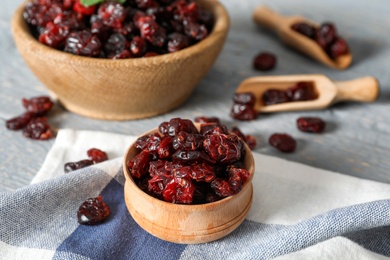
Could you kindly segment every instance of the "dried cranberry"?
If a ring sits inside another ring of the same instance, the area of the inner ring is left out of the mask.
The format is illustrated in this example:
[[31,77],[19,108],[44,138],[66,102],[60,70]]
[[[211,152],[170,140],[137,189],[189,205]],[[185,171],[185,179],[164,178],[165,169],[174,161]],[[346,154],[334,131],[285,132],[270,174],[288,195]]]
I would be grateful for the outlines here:
[[90,32],[85,30],[81,31],[71,32],[66,41],[65,49],[63,49],[67,52],[78,55],[84,56],[95,57],[99,56],[101,49],[101,43],[98,37]]
[[257,119],[258,113],[251,105],[245,105],[237,103],[234,103],[231,109],[231,113],[230,114],[234,119],[246,121]]
[[239,104],[252,106],[254,105],[256,100],[254,94],[250,92],[245,92],[247,93],[234,93],[233,98],[232,98],[234,102]]
[[107,56],[113,56],[124,51],[124,50],[128,49],[128,44],[127,40],[122,34],[118,33],[113,33],[115,34],[111,34],[104,45],[104,49]]
[[255,149],[257,145],[257,141],[255,137],[251,135],[245,135],[245,142],[251,150]]
[[228,180],[230,188],[235,192],[233,193],[237,193],[241,190],[243,186],[247,181],[250,177],[250,173],[246,170],[241,168],[230,167],[228,171],[229,178]]
[[201,163],[214,164],[217,162],[209,156],[209,155],[202,151],[194,151],[178,150],[172,155],[172,159],[175,161],[186,163]]
[[91,33],[97,36],[98,36],[101,41],[105,41],[108,37],[109,36],[110,28],[106,25],[103,23],[103,19],[97,15],[92,15],[90,19],[91,29]]
[[125,19],[126,15],[124,7],[122,4],[114,2],[105,2],[100,5],[100,6],[97,12],[99,16],[100,17],[101,17],[104,24],[112,28],[122,28],[122,24]]
[[181,0],[176,3],[174,14],[174,19],[178,20],[182,22],[193,22],[197,20],[198,18],[198,9],[199,11],[198,5],[194,2],[190,2]]
[[30,121],[29,122],[23,130],[23,134],[24,136],[32,139],[41,140],[45,140],[49,139],[53,137],[53,133],[51,129],[51,128],[47,122],[47,118],[45,117],[37,117],[39,118],[34,118]]
[[169,35],[168,36],[168,40],[167,47],[169,52],[176,52],[185,48],[189,46],[189,41],[188,37],[182,34],[176,32]]
[[291,101],[290,100],[286,92],[281,90],[275,89],[269,89],[263,93],[263,97],[262,95],[264,105],[270,105],[283,103]]
[[199,41],[205,39],[208,35],[208,31],[205,25],[192,22],[191,23],[185,24],[184,29],[185,34],[191,38],[196,40]]
[[116,29],[115,30],[116,32],[121,34],[126,37],[126,39],[130,40],[134,37],[136,36],[137,30],[133,22],[128,22],[123,24],[122,28]]
[[91,160],[85,159],[87,160],[83,160],[76,162],[69,162],[64,165],[64,169],[65,173],[67,173],[73,171],[90,166],[94,164],[95,163]]
[[62,4],[57,3],[54,1],[49,1],[33,0],[32,2],[28,1],[25,6],[25,10],[24,11],[23,16],[27,23],[32,24],[30,25],[45,27],[48,22],[53,21],[57,14],[61,14],[63,12],[63,8]]
[[135,36],[130,43],[130,49],[134,57],[140,57],[144,56],[147,50],[147,44],[144,39],[138,36]]
[[150,179],[148,181],[148,190],[152,192],[157,195],[162,195],[162,193],[164,190],[167,184],[173,180],[173,175],[167,174],[158,174],[160,175],[155,175]]
[[63,47],[64,44],[67,36],[69,35],[70,30],[68,26],[66,26],[55,24],[51,22],[48,22],[44,30],[40,35],[39,38],[39,42],[43,43],[44,44],[53,48],[56,48]]
[[173,152],[173,138],[169,136],[165,136],[161,141],[157,149],[158,157],[162,159],[170,158],[172,156]]
[[222,198],[234,195],[235,193],[231,188],[229,183],[227,180],[220,178],[215,178],[211,183],[211,187],[215,192],[218,196],[222,197]]
[[204,148],[206,152],[210,155],[210,157],[218,162],[225,164],[229,164],[241,159],[242,154],[244,147],[242,141],[235,135],[225,135],[209,135],[205,138],[204,143]]
[[182,204],[190,204],[192,203],[195,187],[190,179],[184,178],[173,178],[165,187],[165,188],[162,194],[164,198],[165,201],[173,203]]
[[321,133],[323,132],[326,125],[325,120],[324,122],[321,118],[315,117],[302,117],[297,119],[297,125],[298,129],[304,132],[315,133]]
[[150,149],[151,150],[156,151],[161,141],[161,136],[157,133],[152,133],[154,134],[145,135],[138,138],[135,143],[135,147],[142,150],[146,149]]
[[197,117],[193,120],[196,122],[204,124],[205,123],[214,123],[219,124],[221,123],[219,118],[215,117],[211,117],[199,116],[201,117]]
[[277,60],[275,55],[271,53],[266,52],[262,52],[255,57],[253,63],[254,68],[261,71],[265,71],[273,69],[275,67]]
[[291,136],[287,134],[280,133],[276,133],[272,135],[271,135],[269,139],[269,144],[274,147],[280,151],[285,153],[289,153],[294,152],[296,147],[296,143],[295,139]]
[[298,32],[306,36],[307,37],[314,39],[316,30],[316,28],[304,22],[300,22],[292,25],[291,27],[293,30]]
[[148,58],[146,57],[152,57],[160,55],[159,54],[155,52],[148,52],[142,57]]
[[198,182],[210,182],[215,179],[214,167],[210,165],[203,163],[201,164],[195,164],[191,165],[190,169],[191,169],[190,177],[193,179]]
[[91,15],[95,13],[96,9],[96,5],[86,6],[83,5],[80,1],[81,0],[76,0],[73,6],[73,10],[77,13],[79,13],[85,15]]
[[336,39],[337,35],[336,29],[333,23],[323,23],[318,30],[316,30],[315,36],[315,40],[322,48],[326,50],[329,45]]
[[166,136],[170,134],[168,134],[169,128],[169,122],[164,122],[160,124],[158,128],[160,133]]
[[328,48],[327,51],[328,55],[333,59],[335,59],[342,55],[346,54],[350,51],[346,42],[343,38],[338,37]]
[[203,148],[203,146],[204,136],[200,134],[190,134],[186,132],[182,131],[181,130],[173,139],[173,148],[176,150],[198,150],[202,148]]
[[151,156],[147,150],[144,150],[133,158],[127,162],[127,166],[131,174],[134,178],[139,178],[147,173],[149,167],[150,159],[151,161]]
[[35,116],[34,113],[29,112],[25,112],[25,113],[21,115],[10,119],[6,121],[6,127],[11,130],[19,130],[24,128],[33,118]]
[[103,151],[99,149],[95,148],[92,148],[87,151],[87,153],[88,157],[95,163],[99,163],[108,160],[108,156],[107,156],[106,152]]
[[24,107],[27,111],[32,113],[37,116],[41,116],[46,115],[49,110],[51,109],[54,104],[48,96],[37,96],[39,97],[35,97],[28,99],[24,98],[22,99],[22,103]]
[[79,30],[84,29],[83,17],[71,11],[66,11],[64,12],[56,15],[56,16],[53,21],[53,23],[61,26],[65,26],[67,27],[71,30]]
[[95,198],[90,198],[85,201],[79,208],[77,213],[78,223],[85,225],[93,225],[98,224],[105,221],[109,216],[110,214],[110,209],[106,203],[102,200],[102,196],[99,196]]
[[168,135],[173,137],[177,135],[179,132],[184,131],[184,132],[196,134],[199,133],[192,121],[187,119],[176,118],[172,118],[169,122],[168,133]]
[[200,130],[201,134],[205,136],[209,135],[218,134],[227,134],[229,133],[227,127],[224,125],[219,124],[215,123],[205,123],[201,125],[201,129]]
[[317,98],[317,95],[312,84],[305,82],[298,82],[296,85],[287,89],[286,92],[287,95],[291,101],[304,101],[313,100]]

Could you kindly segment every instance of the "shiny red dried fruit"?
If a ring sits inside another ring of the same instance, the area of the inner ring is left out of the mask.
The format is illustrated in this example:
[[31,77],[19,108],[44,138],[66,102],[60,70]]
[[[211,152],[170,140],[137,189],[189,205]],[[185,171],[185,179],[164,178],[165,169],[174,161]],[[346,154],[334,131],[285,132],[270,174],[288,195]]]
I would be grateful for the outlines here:
[[264,92],[262,97],[264,105],[271,105],[283,103],[291,101],[290,100],[286,92],[282,90],[274,89],[268,89],[268,90]]
[[76,0],[73,6],[73,10],[77,13],[79,13],[85,15],[91,15],[95,13],[96,9],[96,5],[86,6],[83,5],[80,1],[81,0]]
[[144,175],[148,172],[149,164],[151,160],[151,156],[147,150],[143,150],[143,151],[127,162],[127,166],[133,178],[139,178]]
[[68,27],[71,30],[79,30],[84,29],[85,26],[83,20],[83,16],[78,14],[71,11],[66,11],[62,13],[56,15],[53,21],[53,23],[59,25]]
[[191,172],[190,177],[194,180],[198,182],[204,182],[208,183],[215,179],[216,175],[215,177],[214,167],[211,165],[203,163],[204,164],[195,164],[191,165]]
[[314,39],[316,30],[316,28],[304,22],[300,22],[292,25],[291,27],[293,30],[298,32],[306,36],[307,37]]
[[217,195],[223,198],[226,197],[234,195],[235,193],[231,188],[229,182],[226,180],[221,178],[217,178],[213,180],[210,185],[211,187]]
[[211,158],[223,164],[229,164],[240,160],[242,157],[244,147],[242,141],[235,135],[225,135],[210,135],[206,137],[203,144],[205,151],[209,154]]
[[47,23],[51,21],[55,18],[57,14],[61,14],[63,11],[63,5],[54,1],[48,1],[34,0],[32,1],[28,1],[25,6],[24,13],[23,11],[23,16],[27,23],[36,26],[44,27]]
[[304,101],[313,100],[317,98],[317,94],[314,89],[313,85],[307,82],[298,82],[295,86],[291,87],[286,90],[286,93],[290,101]]
[[64,51],[67,52],[78,55],[85,56],[94,57],[98,57],[102,48],[101,42],[100,41],[98,37],[90,32],[85,30],[81,31],[78,31],[70,33],[66,40],[66,43]]
[[253,106],[255,103],[256,99],[253,93],[249,92],[245,92],[247,93],[234,93],[233,98],[232,98],[234,103],[238,103],[239,104]]
[[212,123],[221,124],[220,119],[216,117],[211,117],[199,116],[201,117],[196,117],[194,120],[195,122],[203,124],[208,123]]
[[64,172],[66,173],[70,172],[83,168],[90,166],[94,164],[95,163],[91,160],[85,159],[87,160],[83,160],[76,162],[69,162],[64,165]]
[[321,118],[315,117],[302,117],[297,119],[297,125],[298,129],[304,132],[313,133],[321,133],[324,131],[326,124]]
[[29,122],[23,130],[23,134],[25,137],[37,140],[47,140],[53,137],[53,133],[50,126],[47,122],[47,118],[45,117],[37,117],[39,118],[34,118],[30,121]]
[[258,112],[252,107],[254,106],[240,104],[238,103],[234,103],[231,109],[231,114],[230,112],[231,117],[238,120],[247,121],[256,119],[258,116]]
[[128,49],[129,45],[128,41],[127,41],[126,37],[119,33],[114,33],[112,34],[111,34],[104,45],[104,50],[107,56],[107,57],[111,57],[123,52],[124,51]]
[[275,55],[271,53],[266,52],[262,52],[256,56],[253,62],[253,67],[258,70],[263,71],[267,71],[272,69],[275,67],[277,60]]
[[6,127],[10,130],[18,130],[22,129],[31,121],[34,116],[34,113],[29,112],[25,112],[25,113],[21,115],[10,119],[6,121]]
[[170,158],[172,155],[174,151],[173,148],[173,138],[169,136],[165,136],[161,141],[157,149],[157,153],[159,158],[164,159]]
[[78,223],[85,225],[95,225],[103,222],[109,217],[110,213],[110,209],[107,204],[103,201],[102,196],[99,196],[95,198],[90,198],[85,201],[79,208],[77,213]]
[[155,175],[149,180],[148,181],[148,189],[151,193],[152,192],[157,195],[162,195],[163,192],[167,184],[171,182],[173,179],[174,178],[173,175],[169,174],[158,174],[160,175]]
[[138,36],[135,36],[130,43],[130,49],[134,57],[141,57],[145,55],[147,50],[147,45],[146,41],[142,38]]
[[315,35],[315,40],[325,51],[331,43],[332,44],[337,37],[337,33],[336,28],[333,23],[323,23],[320,27],[320,28],[316,30]]
[[124,7],[122,4],[114,2],[103,2],[99,7],[97,12],[98,16],[102,19],[103,23],[109,27],[114,28],[122,28],[122,24],[125,19],[126,15]]
[[172,155],[172,159],[179,162],[186,163],[201,163],[214,164],[217,162],[209,156],[209,155],[202,151],[192,151],[178,150]]
[[234,191],[235,194],[239,192],[242,188],[244,184],[248,181],[250,177],[250,173],[247,170],[233,167],[230,167],[228,170],[229,179],[228,180],[230,188]]
[[168,40],[167,47],[169,52],[176,52],[185,48],[189,46],[189,40],[187,36],[176,32],[169,35],[168,36]]
[[202,148],[203,148],[203,144],[204,136],[200,134],[192,134],[182,131],[181,131],[173,138],[173,142],[172,144],[174,149],[177,150],[198,150]]
[[203,125],[202,123],[200,130],[201,134],[205,136],[215,134],[227,134],[229,133],[227,127],[224,125],[219,124],[215,123],[204,123]]
[[173,136],[172,137],[176,136],[179,132],[183,131],[188,133],[197,134],[199,133],[192,121],[187,119],[176,118],[172,118],[169,122],[169,126],[167,131],[169,136]]
[[92,148],[87,151],[87,153],[88,157],[95,163],[99,163],[108,160],[108,156],[107,156],[106,152],[103,151],[99,149],[95,148]]
[[53,48],[59,48],[64,46],[65,42],[66,39],[69,34],[70,30],[71,29],[67,26],[56,24],[52,23],[54,22],[48,22],[46,26],[42,33],[39,36],[39,42],[43,43],[44,44]]
[[328,47],[327,51],[328,55],[333,59],[335,59],[338,57],[346,54],[349,53],[349,49],[347,44],[345,40],[343,38],[339,37]]
[[269,144],[277,149],[282,152],[286,153],[290,153],[295,151],[296,147],[296,143],[295,139],[291,136],[287,134],[280,133],[276,133],[272,135],[271,135],[269,139]]
[[165,187],[165,188],[162,194],[165,201],[177,204],[190,204],[192,203],[195,187],[190,179],[184,178],[173,178]]
[[46,115],[49,110],[51,109],[54,104],[50,99],[50,97],[46,96],[38,96],[40,97],[35,97],[28,99],[24,98],[22,99],[22,103],[24,107],[27,111],[32,113],[37,116],[41,116]]

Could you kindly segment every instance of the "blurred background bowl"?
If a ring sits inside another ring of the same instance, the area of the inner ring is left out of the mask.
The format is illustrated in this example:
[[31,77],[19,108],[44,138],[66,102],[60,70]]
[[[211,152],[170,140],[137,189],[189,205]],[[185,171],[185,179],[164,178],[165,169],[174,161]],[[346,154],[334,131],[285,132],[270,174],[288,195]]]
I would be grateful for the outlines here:
[[[125,203],[133,219],[146,231],[154,236],[166,241],[183,244],[196,244],[214,241],[226,236],[236,229],[245,219],[251,206],[253,191],[252,182],[255,166],[253,155],[249,147],[245,143],[245,149],[244,168],[249,171],[250,177],[240,192],[234,195],[215,202],[205,204],[193,205],[186,205],[169,203],[150,196],[139,188],[135,183],[127,167],[127,162],[136,156],[139,152],[134,142],[129,147],[124,157],[123,166],[124,174],[126,179],[124,189]],[[157,128],[140,136],[142,136],[158,132]],[[199,130],[200,124],[195,124]]]
[[209,70],[215,61],[224,44],[229,27],[229,19],[226,10],[217,0],[198,0],[197,3],[203,8],[212,12],[215,21],[213,29],[205,39],[187,48],[177,52],[153,57],[115,60],[84,57],[71,54],[51,48],[41,43],[33,37],[28,26],[23,17],[24,4],[17,9],[12,21],[12,27],[15,43],[22,57],[39,80],[53,93],[64,107],[73,112],[88,117],[111,120],[126,120],[150,117],[167,112],[177,107],[189,98],[196,86]]

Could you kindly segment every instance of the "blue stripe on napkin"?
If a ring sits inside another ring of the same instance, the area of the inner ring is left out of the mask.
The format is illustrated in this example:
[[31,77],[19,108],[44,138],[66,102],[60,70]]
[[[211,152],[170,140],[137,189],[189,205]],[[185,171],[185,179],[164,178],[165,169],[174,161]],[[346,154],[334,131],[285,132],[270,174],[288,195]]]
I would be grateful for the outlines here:
[[146,232],[133,220],[126,207],[123,192],[123,186],[113,179],[102,192],[103,199],[110,208],[111,212],[108,220],[100,225],[90,226],[80,225],[57,249],[53,259],[63,259],[64,252],[80,255],[94,259],[157,259],[161,260],[166,259],[178,259],[186,246],[167,242],[154,237]]

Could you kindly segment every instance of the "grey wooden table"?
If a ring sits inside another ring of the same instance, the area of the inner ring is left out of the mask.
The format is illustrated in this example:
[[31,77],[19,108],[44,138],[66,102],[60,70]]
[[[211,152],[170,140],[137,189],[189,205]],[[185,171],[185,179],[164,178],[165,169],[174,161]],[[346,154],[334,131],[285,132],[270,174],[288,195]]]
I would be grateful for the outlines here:
[[[105,131],[133,135],[139,134],[173,117],[193,118],[201,115],[216,116],[229,126],[238,125],[245,133],[255,135],[258,139],[258,146],[255,151],[261,153],[275,156],[317,167],[367,179],[390,183],[390,75],[389,71],[390,59],[390,19],[388,15],[390,11],[390,3],[386,0],[378,0],[371,2],[360,0],[327,0],[317,1],[303,0],[299,1],[279,0],[268,1],[260,0],[222,0],[231,17],[231,27],[225,47],[210,72],[200,83],[189,100],[179,108],[167,114],[149,119],[119,122],[90,119],[71,113],[56,105],[49,115],[49,122],[53,127]],[[231,97],[239,83],[244,79],[251,76],[294,74],[312,74],[314,73],[324,74],[335,80],[347,80],[368,75],[377,76],[381,85],[381,93],[377,102],[370,104],[346,103],[337,105],[325,110],[319,111],[280,113],[260,116],[256,121],[244,122],[236,121],[230,118]],[[0,15],[0,120],[0,192],[9,191],[28,185],[40,167],[54,140],[46,141],[35,141],[24,138],[20,132],[8,131],[5,127],[5,120],[22,113],[21,99],[49,93],[27,67],[16,49],[10,29],[10,21],[15,9],[23,1],[19,0],[5,0],[1,2]],[[326,67],[286,47],[273,34],[259,28],[252,22],[251,15],[254,8],[263,2],[282,14],[291,15],[300,14],[319,23],[326,21],[333,21],[350,45],[354,58],[353,64],[347,71],[336,71]],[[282,154],[267,145],[268,136],[274,132],[287,132],[298,139],[298,150],[292,154]],[[321,116],[329,123],[325,133],[320,135],[302,134],[296,129],[295,120],[300,116]],[[273,52],[278,56],[277,68],[265,74],[252,69],[252,57],[262,50]]]

